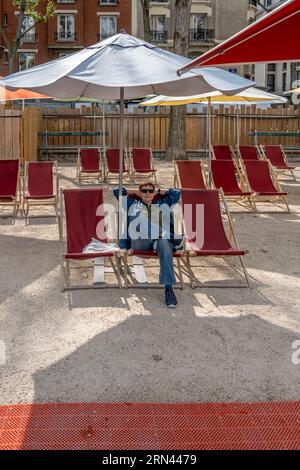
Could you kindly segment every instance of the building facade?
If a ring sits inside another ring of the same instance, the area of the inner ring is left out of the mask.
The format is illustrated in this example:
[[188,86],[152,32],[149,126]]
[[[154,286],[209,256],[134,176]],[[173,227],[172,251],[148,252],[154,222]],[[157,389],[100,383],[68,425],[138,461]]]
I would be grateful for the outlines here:
[[[195,58],[204,53],[213,47],[247,26],[250,22],[255,20],[256,8],[253,1],[245,0],[192,0],[192,5],[190,19],[190,35],[189,58]],[[175,5],[175,1],[169,0],[150,0],[150,16],[151,38],[152,42],[157,43],[162,47],[172,50],[176,14]],[[143,37],[143,21],[139,21],[137,27],[137,32],[138,36]],[[142,18],[142,11],[139,0],[136,0],[136,5],[138,16]]]
[[[300,63],[288,63],[285,62],[281,63],[255,64],[255,79],[258,86],[264,88],[270,92],[274,92],[281,94],[291,89],[298,80],[300,80]],[[256,16],[257,20],[261,18],[269,12],[281,5],[288,0],[262,0],[261,2],[257,2],[257,14]]]
[[[18,51],[17,61],[15,65],[16,70],[21,70],[56,58],[74,52],[108,37],[123,29],[130,33],[132,32],[132,19],[133,13],[132,0],[55,0],[55,14],[45,23],[40,24],[28,32]],[[15,34],[17,23],[17,10],[14,6],[12,0],[0,0],[0,20],[8,40],[11,42]],[[0,43],[2,51],[2,60],[0,60],[0,75],[8,74],[7,53],[3,39],[1,36]],[[27,17],[24,24],[24,28],[28,29],[32,23],[32,19]],[[41,0],[41,8],[46,4],[45,0]]]

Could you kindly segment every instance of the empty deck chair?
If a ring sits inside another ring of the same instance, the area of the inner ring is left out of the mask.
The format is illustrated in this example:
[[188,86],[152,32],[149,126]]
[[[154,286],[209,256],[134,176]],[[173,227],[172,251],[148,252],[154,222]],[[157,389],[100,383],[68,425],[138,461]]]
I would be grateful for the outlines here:
[[205,173],[203,167],[203,163],[199,160],[189,160],[191,161],[183,160],[179,160],[174,162],[175,168],[175,177],[174,182],[175,186],[179,188],[192,189],[207,189],[207,185],[208,185]]
[[248,146],[240,145],[238,148],[238,150],[239,158],[244,161],[253,160],[259,161],[260,159],[260,152],[258,147],[256,146]]
[[95,148],[91,148],[87,149],[78,149],[77,172],[77,177],[80,184],[83,179],[96,179],[100,180],[102,176],[102,167],[101,162],[100,153],[99,149]]
[[254,211],[254,207],[252,203],[251,196],[251,192],[245,191],[243,186],[241,187],[238,182],[236,176],[236,171],[235,166],[233,161],[227,160],[212,160],[211,165],[212,177],[214,185],[216,189],[223,189],[224,194],[227,200],[234,202],[241,205],[246,205],[248,210]]
[[212,154],[214,159],[217,160],[233,160],[234,156],[234,154],[231,146],[229,145],[213,145],[212,148]]
[[153,160],[152,152],[150,148],[133,148],[130,153],[130,167],[131,179],[134,183],[136,178],[143,178],[147,177],[149,178],[153,177],[155,182],[157,182],[156,177],[156,171]]
[[[83,249],[88,245],[93,238],[99,239],[97,236],[97,229],[100,223],[102,228],[104,220],[102,215],[97,215],[97,210],[103,204],[103,191],[100,189],[71,189],[69,190],[64,190],[61,195],[60,226],[61,256],[62,290],[113,287],[121,286],[121,281],[119,269],[119,263],[115,251],[100,252],[94,253],[83,253]],[[92,259],[99,265],[99,261],[108,261],[117,279],[117,284],[104,284],[104,267],[103,270],[103,282],[91,285],[71,284],[70,275],[72,267],[71,263],[79,262],[83,262]],[[66,249],[64,246],[64,224],[66,227]],[[102,242],[107,242],[106,234],[103,234]],[[65,213],[65,225],[63,220]],[[65,210],[63,212],[63,202]]]
[[281,201],[286,208],[285,212],[290,212],[290,210],[286,200],[287,193],[282,191],[276,175],[269,161],[263,160],[258,161],[252,160],[244,161],[242,165],[244,170],[245,177],[249,190],[253,193],[252,200],[257,211],[256,202],[267,202],[276,205],[276,201]]
[[[55,216],[58,216],[59,181],[57,170],[57,161],[53,162],[26,162],[23,180],[23,212],[27,219],[28,218],[30,206],[53,206],[55,210]],[[37,217],[49,217],[49,215],[44,215],[44,214]],[[54,178],[56,179],[55,190],[53,182]],[[55,173],[53,173],[53,168],[55,168]]]
[[[246,285],[250,287],[248,275],[243,259],[246,252],[239,248],[235,234],[232,220],[222,191],[216,190],[190,190],[182,189],[182,200],[185,229],[188,243],[186,259],[191,285],[193,287],[202,286],[206,284],[200,284],[196,278],[193,271],[190,260],[191,257],[238,257],[246,280]],[[233,247],[226,233],[222,218],[220,204],[220,198],[221,196],[225,207],[230,229],[230,233],[235,245]],[[228,285],[218,285],[218,287],[230,287]],[[207,287],[216,287],[211,284],[207,283]],[[243,287],[243,285],[231,286],[232,287]],[[202,217],[199,215],[202,209]]]
[[[19,160],[15,159],[16,160],[0,160],[0,207],[13,206],[13,212],[11,215],[14,219],[16,216],[20,205],[19,184]],[[6,212],[2,214],[0,211],[1,216],[7,216]]]
[[[118,177],[119,173],[119,156],[120,150],[118,149],[106,149],[104,154],[105,170],[105,181],[108,182],[110,178],[114,178]],[[126,152],[124,149],[123,169],[123,173],[125,177],[127,176],[129,172],[127,168],[126,167]]]
[[262,145],[261,148],[264,156],[267,160],[268,158],[278,174],[284,174],[288,172],[292,175],[293,180],[296,181],[296,179],[293,171],[296,167],[289,165],[286,155],[281,145]]

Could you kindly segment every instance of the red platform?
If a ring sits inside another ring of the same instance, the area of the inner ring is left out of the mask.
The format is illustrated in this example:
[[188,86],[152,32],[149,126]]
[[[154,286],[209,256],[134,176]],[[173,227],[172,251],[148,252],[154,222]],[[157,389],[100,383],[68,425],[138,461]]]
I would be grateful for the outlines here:
[[223,449],[231,450],[244,449],[275,449],[300,450],[300,402],[285,402],[281,403],[264,403],[248,404],[244,403],[186,404],[105,403],[49,404],[40,404],[5,406],[0,407],[0,450],[16,450],[42,449],[46,450],[67,449],[125,450],[142,449],[180,450]]

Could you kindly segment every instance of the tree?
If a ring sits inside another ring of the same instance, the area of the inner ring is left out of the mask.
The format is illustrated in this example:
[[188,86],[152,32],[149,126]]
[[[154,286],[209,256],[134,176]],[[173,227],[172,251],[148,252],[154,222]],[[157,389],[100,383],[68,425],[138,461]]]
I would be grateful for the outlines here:
[[[0,33],[3,39],[5,46],[8,51],[8,55],[9,73],[14,73],[16,60],[18,50],[24,37],[27,34],[39,24],[47,21],[54,13],[54,5],[52,0],[46,0],[46,2],[39,0],[10,0],[18,12],[17,19],[17,25],[14,37],[10,42],[4,28],[1,24],[0,27]],[[32,17],[32,22],[26,29],[25,17]]]
[[[186,153],[185,146],[186,138],[186,106],[172,106],[170,113],[170,118],[168,142],[168,146],[166,154],[166,160],[186,159]],[[192,0],[176,0],[175,4],[176,6],[175,33],[174,31],[174,49],[175,53],[185,56],[188,56],[189,37],[190,17]]]
[[143,16],[144,34],[144,39],[148,42],[152,41],[151,40],[150,29],[150,5],[149,7],[150,0],[140,0],[143,12]]

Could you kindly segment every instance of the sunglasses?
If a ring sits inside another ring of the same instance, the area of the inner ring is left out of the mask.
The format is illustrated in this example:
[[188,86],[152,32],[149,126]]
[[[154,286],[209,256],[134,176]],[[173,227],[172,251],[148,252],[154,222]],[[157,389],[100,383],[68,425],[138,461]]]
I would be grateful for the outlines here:
[[150,194],[154,194],[155,190],[153,189],[141,189],[141,193],[145,194],[150,193]]

